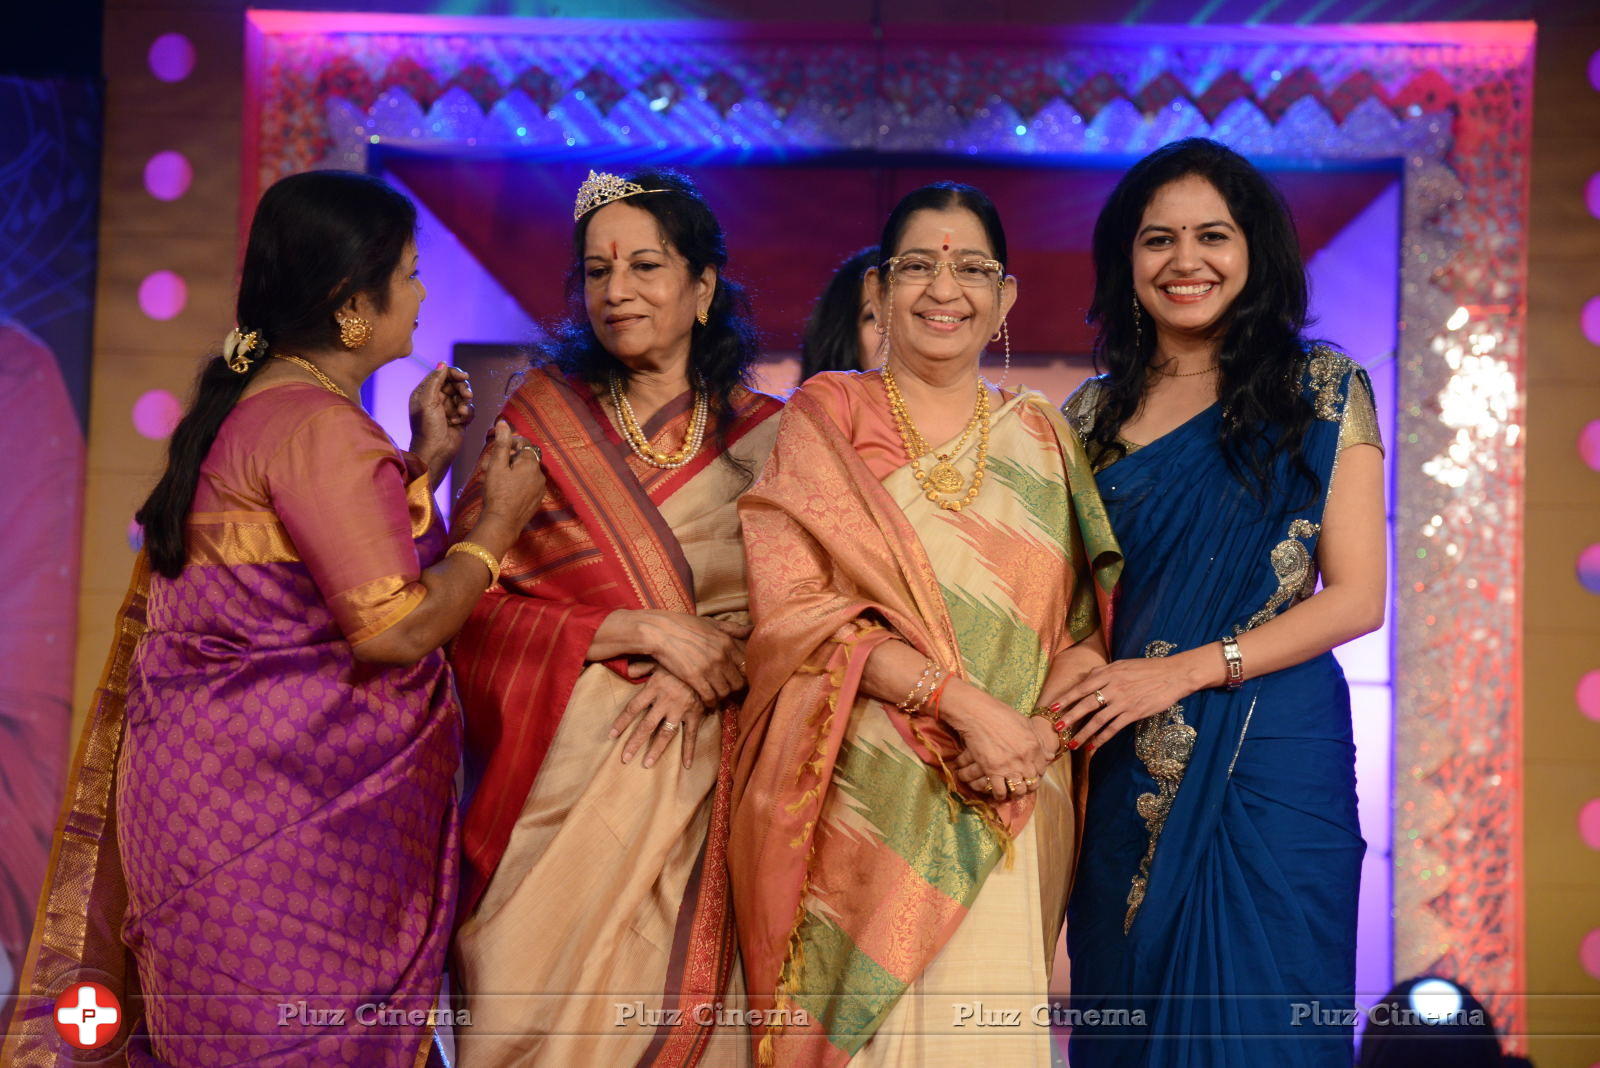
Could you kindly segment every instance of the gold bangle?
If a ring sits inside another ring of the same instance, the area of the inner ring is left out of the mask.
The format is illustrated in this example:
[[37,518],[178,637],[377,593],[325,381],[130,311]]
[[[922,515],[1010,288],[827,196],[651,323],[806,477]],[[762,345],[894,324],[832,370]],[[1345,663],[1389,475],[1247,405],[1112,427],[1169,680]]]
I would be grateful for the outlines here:
[[470,541],[462,541],[454,544],[447,551],[446,556],[452,555],[459,552],[471,555],[487,566],[490,572],[490,579],[485,589],[492,589],[498,582],[500,571],[500,562],[494,555],[481,545]]

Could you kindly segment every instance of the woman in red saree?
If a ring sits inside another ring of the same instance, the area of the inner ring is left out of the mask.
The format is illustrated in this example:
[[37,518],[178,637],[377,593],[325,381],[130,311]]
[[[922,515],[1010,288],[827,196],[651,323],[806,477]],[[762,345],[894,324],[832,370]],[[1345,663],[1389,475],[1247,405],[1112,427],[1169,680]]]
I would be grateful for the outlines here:
[[424,290],[416,276],[413,205],[385,184],[362,174],[315,172],[286,178],[265,193],[250,231],[237,306],[241,330],[204,366],[194,403],[173,434],[166,471],[138,516],[146,534],[112,654],[80,742],[23,979],[21,1005],[1,1058],[7,1065],[51,1065],[73,1056],[51,1020],[55,998],[80,978],[103,983],[123,1006],[111,1063],[178,1066],[331,1064],[409,1067],[427,1058],[456,897],[459,712],[441,644],[456,631],[544,488],[534,450],[501,425],[483,474],[488,503],[468,549],[447,555],[431,492],[459,446],[471,399],[464,373],[440,366],[413,395],[413,453],[402,453],[356,403],[362,381],[379,366],[407,354]]
[[731,853],[736,907],[750,1007],[761,1014],[757,1059],[781,1065],[1050,1065],[1051,1021],[1041,1016],[1075,853],[1079,790],[1056,723],[1055,696],[1105,657],[1100,628],[1120,561],[1082,449],[1054,408],[1037,393],[997,391],[978,374],[979,358],[1016,298],[1016,280],[1004,274],[1005,237],[992,202],[971,187],[940,183],[908,194],[889,218],[869,285],[889,346],[884,368],[863,374],[823,373],[792,396],[765,476],[740,502],[751,573],[750,689],[738,768]]
[[[725,859],[737,706],[727,699],[742,687],[747,594],[735,500],[759,471],[772,445],[780,403],[742,384],[756,352],[741,293],[722,273],[727,257],[719,224],[691,184],[672,172],[647,171],[623,178],[593,174],[578,192],[572,277],[573,319],[513,394],[502,417],[544,450],[550,493],[510,554],[499,585],[475,610],[452,649],[467,717],[469,759],[484,765],[463,826],[467,884],[456,964],[472,1026],[457,1033],[462,1066],[736,1063],[749,1050],[742,1026],[718,1026],[735,958]],[[458,508],[462,523],[478,515],[480,486],[472,483]]]

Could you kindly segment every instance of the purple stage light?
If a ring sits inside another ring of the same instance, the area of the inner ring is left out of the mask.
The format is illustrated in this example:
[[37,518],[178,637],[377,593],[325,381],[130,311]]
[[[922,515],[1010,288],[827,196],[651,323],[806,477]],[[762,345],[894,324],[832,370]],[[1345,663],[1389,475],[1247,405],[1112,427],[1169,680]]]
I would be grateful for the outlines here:
[[1586,185],[1585,196],[1586,205],[1591,215],[1600,219],[1600,171],[1591,176]]
[[1600,420],[1591,420],[1580,433],[1578,440],[1578,452],[1583,461],[1593,470],[1600,471]]
[[144,437],[151,440],[163,440],[169,437],[182,416],[182,407],[177,398],[167,390],[157,389],[146,392],[139,397],[132,409],[132,420],[137,431]]
[[148,54],[148,62],[151,72],[160,80],[171,83],[182,81],[193,71],[196,60],[196,53],[193,45],[187,37],[180,33],[169,33],[158,37],[152,44]]
[[1600,593],[1600,543],[1589,545],[1580,555],[1577,564],[1577,572],[1579,580],[1586,589],[1593,593]]
[[173,201],[183,196],[189,188],[193,175],[191,165],[182,153],[175,151],[164,151],[151,156],[144,169],[144,182],[146,190],[151,196],[164,201]]
[[180,276],[169,270],[160,270],[149,275],[140,283],[138,295],[140,307],[149,318],[162,321],[173,319],[182,311],[186,303],[187,293],[186,283]]
[[1584,335],[1593,344],[1600,345],[1600,297],[1593,297],[1584,305],[1581,315],[1581,323]]

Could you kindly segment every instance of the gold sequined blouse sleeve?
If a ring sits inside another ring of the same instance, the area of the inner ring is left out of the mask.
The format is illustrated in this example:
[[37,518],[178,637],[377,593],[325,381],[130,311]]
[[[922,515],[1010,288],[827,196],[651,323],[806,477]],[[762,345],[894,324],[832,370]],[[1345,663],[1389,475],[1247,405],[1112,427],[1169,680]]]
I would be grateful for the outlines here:
[[1365,371],[1357,369],[1351,373],[1344,409],[1341,417],[1338,447],[1339,452],[1353,445],[1362,444],[1374,445],[1383,453],[1384,449],[1369,377]]

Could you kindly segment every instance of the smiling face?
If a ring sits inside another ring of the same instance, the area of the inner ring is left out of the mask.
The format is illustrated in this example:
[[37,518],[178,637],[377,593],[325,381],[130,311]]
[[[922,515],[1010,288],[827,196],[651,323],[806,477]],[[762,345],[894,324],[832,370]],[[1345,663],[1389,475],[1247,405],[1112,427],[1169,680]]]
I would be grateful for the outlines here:
[[632,369],[663,369],[688,360],[690,340],[698,312],[709,308],[715,287],[716,271],[708,266],[699,277],[691,277],[686,260],[666,242],[654,217],[649,212],[620,201],[601,207],[588,222],[584,247],[584,298],[591,326],[603,347]]
[[[900,357],[938,362],[969,361],[975,364],[1015,299],[1014,280],[971,286],[959,284],[950,268],[940,267],[930,281],[891,280],[886,287],[870,286],[877,315],[886,317],[893,350]],[[995,258],[979,216],[964,207],[917,210],[907,221],[894,256],[919,256],[931,261],[954,261],[958,264]]]
[[1249,268],[1248,243],[1220,193],[1205,179],[1191,174],[1159,188],[1147,204],[1131,250],[1132,275],[1138,300],[1155,325],[1158,348],[1164,338],[1211,338],[1246,284]]
[[362,352],[369,352],[386,362],[411,354],[421,304],[426,296],[426,290],[419,277],[417,248],[414,242],[408,242],[388,283],[387,306],[381,313],[367,294],[357,295],[347,307],[347,311],[360,315],[373,325],[373,334]]

